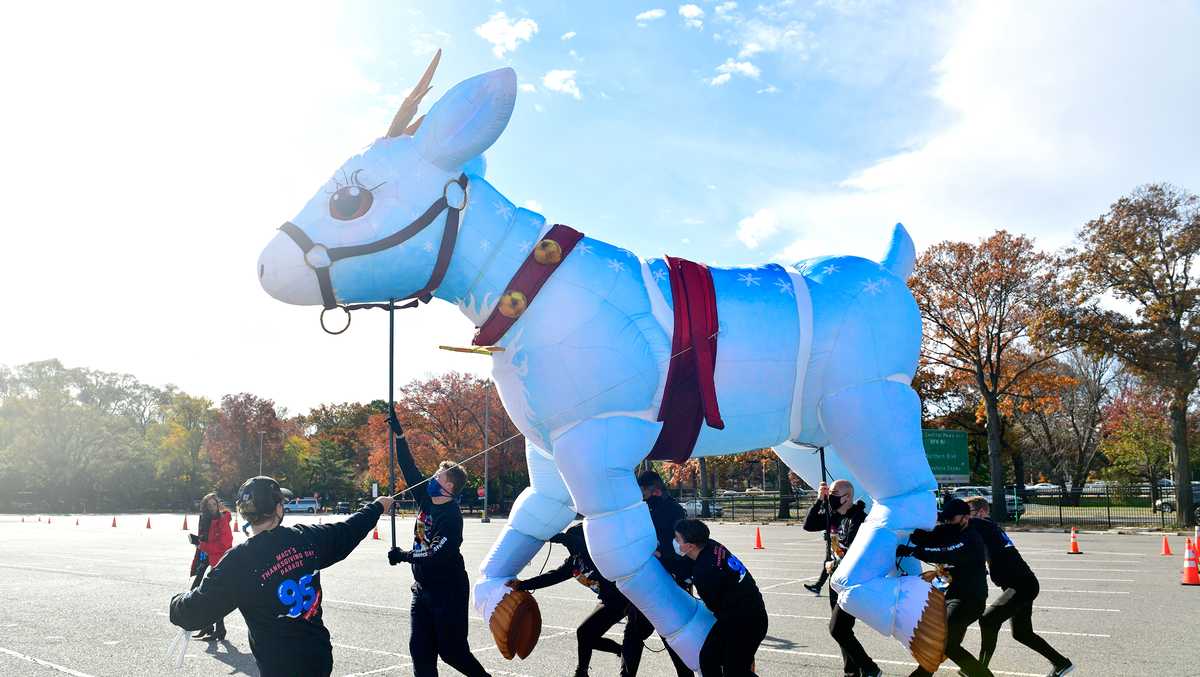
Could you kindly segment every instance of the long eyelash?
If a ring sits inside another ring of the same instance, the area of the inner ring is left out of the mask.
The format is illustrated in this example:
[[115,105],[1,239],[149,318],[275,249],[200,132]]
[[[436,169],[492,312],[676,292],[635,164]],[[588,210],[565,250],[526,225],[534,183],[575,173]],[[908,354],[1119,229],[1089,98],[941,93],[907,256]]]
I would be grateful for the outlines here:
[[373,186],[369,187],[359,181],[358,175],[365,170],[359,168],[347,176],[345,170],[341,170],[341,180],[335,175],[331,180],[333,184],[332,189],[326,189],[324,194],[332,195],[342,188],[353,185],[373,193],[377,189],[387,183],[387,180]]
[[368,187],[360,182],[358,179],[358,175],[365,170],[359,169],[353,172],[350,178],[354,185],[367,191],[372,192],[376,189],[387,183],[386,181],[380,183],[372,187]]

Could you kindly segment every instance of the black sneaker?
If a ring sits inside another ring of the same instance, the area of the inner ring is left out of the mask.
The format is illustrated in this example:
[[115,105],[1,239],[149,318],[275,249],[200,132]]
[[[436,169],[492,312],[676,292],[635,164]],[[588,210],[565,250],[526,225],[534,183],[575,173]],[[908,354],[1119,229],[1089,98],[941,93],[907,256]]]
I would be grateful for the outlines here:
[[865,670],[861,673],[863,677],[882,677],[883,674],[881,669],[878,666],[871,670]]
[[198,640],[205,640],[212,635],[213,630],[211,628],[207,628],[195,633],[192,637]]
[[1061,677],[1075,671],[1075,666],[1070,661],[1066,665],[1054,668],[1048,675],[1047,677]]
[[820,595],[821,585],[819,584],[812,584],[806,583],[802,586],[815,595]]

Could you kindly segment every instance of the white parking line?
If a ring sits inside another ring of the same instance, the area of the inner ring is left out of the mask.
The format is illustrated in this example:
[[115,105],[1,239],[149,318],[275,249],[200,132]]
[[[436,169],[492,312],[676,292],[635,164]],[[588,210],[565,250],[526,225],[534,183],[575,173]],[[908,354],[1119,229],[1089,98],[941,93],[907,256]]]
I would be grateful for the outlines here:
[[1119,579],[1097,578],[1077,578],[1055,577],[1039,577],[1039,580],[1066,581],[1077,581],[1100,582],[1113,582],[1132,583],[1136,581],[1133,579]]
[[[760,646],[758,652],[766,652],[809,657],[824,658],[839,661],[843,660],[841,655],[828,654],[813,652],[809,652],[772,648]],[[1043,677],[1042,673],[1028,673],[997,670],[993,669],[991,672],[998,675],[1012,675],[1018,677]],[[907,668],[914,668],[918,665],[913,662],[880,659],[876,659],[875,663],[903,666]]]
[[71,675],[75,677],[94,677],[94,676],[65,667],[49,661],[26,655],[0,646],[0,653],[6,654],[22,660],[43,666],[65,674]]
[[760,588],[760,591],[765,591],[784,586],[802,582],[807,579],[794,579],[790,580],[786,580],[783,582],[774,584]]
[[[1037,632],[1040,634],[1098,638],[1111,638],[1111,635],[1106,634],[1084,633],[1064,631],[1055,631],[1038,628]],[[787,614],[782,614],[768,613],[768,617],[788,618],[819,621],[827,623],[830,619],[829,616],[814,616]],[[1003,627],[1000,632],[1011,634],[1011,630]],[[967,629],[979,631],[978,626],[972,625]]]
[[1036,605],[1032,608],[1046,610],[1078,611],[1085,612],[1097,612],[1120,613],[1122,611],[1118,609],[1100,608],[1084,608],[1055,606],[1042,606]]
[[1136,570],[1118,569],[1096,568],[1051,567],[1039,567],[1038,571],[1066,571],[1089,572],[1133,573],[1140,573]]
[[[1088,554],[1096,554],[1120,556],[1139,557],[1145,557],[1147,553],[1116,552],[1087,550],[1080,556],[1086,556]],[[1041,550],[1021,550],[1026,554],[1043,554],[1066,555],[1066,550],[1052,550],[1045,549]]]
[[1125,595],[1131,594],[1127,591],[1098,591],[1084,590],[1062,589],[1042,589],[1040,593],[1065,593],[1088,594]]

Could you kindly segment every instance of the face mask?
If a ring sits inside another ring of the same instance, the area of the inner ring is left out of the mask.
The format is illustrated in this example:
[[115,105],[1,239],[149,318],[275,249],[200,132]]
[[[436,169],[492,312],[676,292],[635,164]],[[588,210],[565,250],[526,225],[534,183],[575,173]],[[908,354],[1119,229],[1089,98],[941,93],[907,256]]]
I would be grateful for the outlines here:
[[828,497],[830,508],[835,511],[841,508],[842,502],[842,496],[831,493]]
[[430,479],[427,485],[427,490],[429,495],[434,498],[446,496],[446,493],[441,485],[436,478],[430,478]]
[[682,550],[679,541],[675,540],[672,540],[673,547],[676,554],[682,557],[686,556]]

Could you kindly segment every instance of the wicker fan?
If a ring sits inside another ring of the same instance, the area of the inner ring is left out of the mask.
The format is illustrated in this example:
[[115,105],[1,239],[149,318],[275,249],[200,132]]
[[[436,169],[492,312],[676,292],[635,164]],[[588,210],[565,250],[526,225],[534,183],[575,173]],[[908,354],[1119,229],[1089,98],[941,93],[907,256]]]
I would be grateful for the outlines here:
[[[934,673],[945,660],[945,648],[947,629],[944,593],[931,585],[924,611],[914,631],[912,640],[909,647],[912,654],[922,668],[930,673]],[[933,571],[926,571],[920,575],[923,580],[930,582],[938,575]]]
[[540,636],[541,628],[541,618],[539,606],[533,596],[525,591],[514,591],[507,594],[497,606],[491,617],[490,627],[498,649],[506,659],[511,660],[514,655],[524,660],[532,652]]

